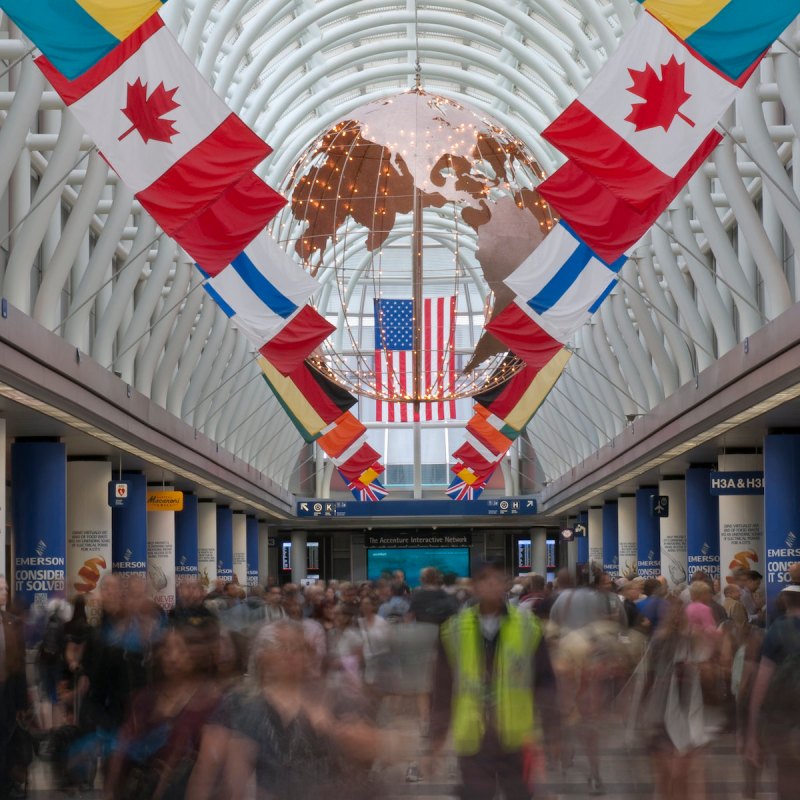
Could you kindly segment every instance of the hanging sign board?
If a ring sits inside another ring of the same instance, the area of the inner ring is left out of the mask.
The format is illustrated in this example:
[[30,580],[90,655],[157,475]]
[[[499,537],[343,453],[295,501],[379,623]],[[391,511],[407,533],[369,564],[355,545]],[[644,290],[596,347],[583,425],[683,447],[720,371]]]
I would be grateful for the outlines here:
[[169,511],[178,512],[183,510],[184,504],[182,491],[148,491],[146,511]]
[[127,481],[113,480],[108,483],[108,505],[113,508],[123,507],[127,504],[130,493],[130,483]]

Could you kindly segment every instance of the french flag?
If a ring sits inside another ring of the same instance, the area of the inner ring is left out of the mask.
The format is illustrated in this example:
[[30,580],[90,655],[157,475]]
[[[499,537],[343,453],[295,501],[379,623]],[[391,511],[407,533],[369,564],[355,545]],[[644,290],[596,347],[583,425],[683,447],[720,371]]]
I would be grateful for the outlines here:
[[191,62],[159,15],[153,15],[112,51],[74,81],[66,78],[42,55],[36,63],[86,131],[97,144],[105,159],[166,233],[176,239],[211,274],[225,267],[284,204],[284,199],[251,172],[272,149],[226,106]]
[[266,232],[262,233],[224,269],[212,278],[200,264],[200,270],[208,280],[203,287],[261,354],[266,358],[285,376],[299,367],[305,358],[336,329],[306,302],[319,287],[318,282],[295,263]]

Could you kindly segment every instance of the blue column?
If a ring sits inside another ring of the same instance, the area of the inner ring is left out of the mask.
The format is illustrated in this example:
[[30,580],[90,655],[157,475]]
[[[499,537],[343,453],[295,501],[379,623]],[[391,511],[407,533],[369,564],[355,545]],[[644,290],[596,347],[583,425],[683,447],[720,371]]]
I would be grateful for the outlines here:
[[710,493],[710,476],[712,471],[711,467],[690,467],[686,473],[686,518],[688,574],[690,579],[693,574],[699,570],[708,574],[712,579],[720,577],[719,499]]
[[577,517],[578,524],[583,526],[585,532],[584,535],[576,537],[577,549],[577,564],[588,564],[589,560],[588,516],[588,511],[580,511]]
[[184,506],[182,511],[175,513],[175,566],[176,584],[189,580],[197,579],[198,573],[198,499],[195,495],[184,493]]
[[637,569],[639,577],[650,578],[657,578],[661,573],[660,530],[659,518],[653,514],[653,497],[658,496],[658,487],[650,486],[637,489],[636,494],[637,557]]
[[247,564],[246,572],[247,578],[246,582],[248,587],[253,587],[258,585],[259,568],[258,523],[255,517],[251,516],[247,516],[246,521],[246,542]]
[[616,501],[606,502],[603,506],[603,570],[608,573],[615,576],[618,575],[619,570],[618,559],[618,505]]
[[66,448],[62,442],[44,440],[16,441],[11,447],[11,491],[12,521],[15,550],[13,585],[15,595],[26,605],[33,604],[44,609],[51,598],[65,596],[66,547]]
[[112,508],[112,572],[121,575],[124,580],[133,575],[146,576],[147,564],[147,520],[146,501],[147,487],[145,475],[137,472],[122,472],[122,480],[129,483],[129,492],[127,501],[124,506]]
[[233,576],[233,516],[231,507],[217,506],[217,578],[226,581],[231,581]]
[[776,600],[780,592],[791,581],[787,570],[791,564],[800,561],[800,504],[797,499],[800,492],[800,433],[768,434],[764,442],[764,505],[765,515],[766,569],[765,584],[768,616],[773,617]]

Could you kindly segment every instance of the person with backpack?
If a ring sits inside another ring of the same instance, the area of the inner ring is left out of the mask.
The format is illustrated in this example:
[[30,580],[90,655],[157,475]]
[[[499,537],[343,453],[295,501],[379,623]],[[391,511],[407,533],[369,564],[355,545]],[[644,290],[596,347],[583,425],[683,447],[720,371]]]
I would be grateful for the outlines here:
[[761,763],[765,754],[774,754],[777,768],[777,800],[788,800],[796,798],[800,779],[800,585],[788,585],[781,591],[781,599],[785,602],[786,614],[774,622],[768,629],[763,642],[761,659],[750,699],[749,720],[745,753],[749,761],[757,765]]

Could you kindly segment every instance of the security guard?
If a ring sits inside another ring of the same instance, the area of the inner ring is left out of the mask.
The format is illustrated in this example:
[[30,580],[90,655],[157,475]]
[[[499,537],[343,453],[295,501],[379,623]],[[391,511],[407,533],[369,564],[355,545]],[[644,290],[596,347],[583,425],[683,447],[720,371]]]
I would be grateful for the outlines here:
[[502,565],[494,562],[482,562],[473,569],[474,603],[443,625],[435,673],[431,727],[431,744],[433,752],[440,750],[450,728],[463,782],[459,793],[462,800],[493,800],[498,784],[507,800],[528,800],[531,795],[530,765],[539,717],[550,737],[557,736],[558,715],[555,677],[540,625],[534,616],[507,603],[508,582]]

